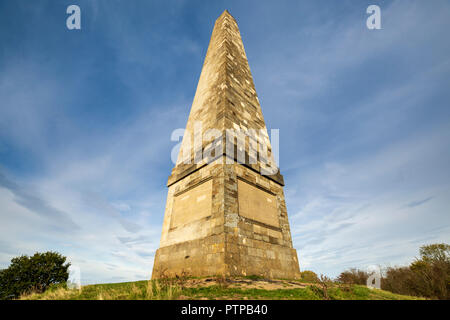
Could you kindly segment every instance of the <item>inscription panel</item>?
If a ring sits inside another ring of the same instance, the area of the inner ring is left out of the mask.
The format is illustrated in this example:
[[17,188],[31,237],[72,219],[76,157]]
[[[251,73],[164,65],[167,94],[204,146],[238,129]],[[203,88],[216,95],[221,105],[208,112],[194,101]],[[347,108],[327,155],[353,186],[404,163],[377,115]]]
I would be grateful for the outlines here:
[[212,211],[212,181],[211,179],[189,190],[174,197],[173,209],[171,221],[171,228],[175,228],[200,219],[210,216]]
[[239,213],[242,216],[262,223],[276,227],[279,227],[279,222],[277,206],[277,200],[275,196],[259,188],[239,179],[238,182],[238,191]]

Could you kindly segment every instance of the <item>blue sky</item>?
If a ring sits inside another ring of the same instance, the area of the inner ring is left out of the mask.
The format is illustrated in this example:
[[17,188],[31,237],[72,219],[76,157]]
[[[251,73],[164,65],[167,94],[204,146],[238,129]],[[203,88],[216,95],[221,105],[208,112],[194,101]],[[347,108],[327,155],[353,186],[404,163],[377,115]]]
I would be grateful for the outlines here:
[[[350,267],[364,268],[372,264],[397,265],[409,263],[416,256],[421,245],[436,242],[450,242],[450,39],[450,3],[446,1],[47,1],[1,0],[0,9],[0,267],[6,267],[13,256],[56,249],[80,267],[83,283],[111,282],[149,278],[161,231],[167,190],[165,185],[172,166],[170,153],[176,142],[170,141],[171,131],[185,126],[215,19],[227,8],[238,22],[268,129],[280,129],[280,167],[286,183],[285,191],[294,245],[299,255],[300,267],[333,276]],[[71,3],[81,6],[82,30],[72,32],[66,28],[66,9]],[[381,6],[382,30],[366,29],[366,9],[371,3]]]

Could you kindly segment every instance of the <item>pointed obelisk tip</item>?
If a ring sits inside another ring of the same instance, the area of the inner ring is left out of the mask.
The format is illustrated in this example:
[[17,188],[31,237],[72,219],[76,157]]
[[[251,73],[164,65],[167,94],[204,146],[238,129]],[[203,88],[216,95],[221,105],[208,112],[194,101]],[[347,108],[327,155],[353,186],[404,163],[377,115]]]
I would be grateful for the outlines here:
[[233,18],[234,20],[234,18],[226,8],[221,15],[220,15],[218,19],[222,18],[224,16],[228,16]]

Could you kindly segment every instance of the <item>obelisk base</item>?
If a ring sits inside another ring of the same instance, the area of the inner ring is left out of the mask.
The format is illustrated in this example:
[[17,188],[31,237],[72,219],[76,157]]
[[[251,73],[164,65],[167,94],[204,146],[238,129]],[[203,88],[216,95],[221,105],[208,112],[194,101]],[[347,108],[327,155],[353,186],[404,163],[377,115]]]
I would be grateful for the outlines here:
[[269,245],[263,241],[252,241],[252,247],[236,244],[237,236],[222,234],[180,243],[166,247],[159,248],[156,252],[152,280],[164,277],[186,276],[203,277],[220,275],[229,276],[247,276],[254,275],[265,278],[290,279],[296,279],[300,278],[299,266],[295,249],[273,244]]

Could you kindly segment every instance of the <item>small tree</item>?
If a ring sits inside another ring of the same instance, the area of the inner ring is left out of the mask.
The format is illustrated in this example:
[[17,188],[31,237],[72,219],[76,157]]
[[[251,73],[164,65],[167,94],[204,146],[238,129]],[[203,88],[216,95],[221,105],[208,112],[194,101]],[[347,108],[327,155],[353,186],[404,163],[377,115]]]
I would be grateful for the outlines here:
[[306,270],[301,272],[301,280],[306,282],[315,283],[319,282],[319,279],[316,273],[312,271],[308,270]]
[[344,284],[351,284],[366,285],[367,280],[369,276],[369,274],[365,271],[354,268],[352,268],[352,269],[344,271],[338,276],[337,281]]
[[420,248],[421,261],[422,260],[428,262],[434,263],[437,262],[443,262],[450,263],[450,245],[443,243],[437,243],[439,244],[435,244],[425,245]]
[[420,248],[420,258],[416,260],[407,267],[388,268],[385,276],[382,280],[382,288],[396,293],[403,294],[421,296],[436,299],[450,299],[450,245],[442,243],[438,244],[425,245]]
[[439,299],[450,299],[450,245],[440,243],[438,244],[425,245],[420,248],[421,258],[412,263],[409,267],[414,274],[416,280],[411,287],[417,294]]
[[66,283],[69,276],[68,269],[71,263],[66,263],[66,258],[58,253],[54,252],[47,252],[43,253],[36,253],[32,256],[23,255],[12,259],[11,264],[7,269],[1,270],[0,275],[0,299],[10,299],[19,297],[22,294],[31,291],[43,292],[53,284]]
[[324,299],[327,300],[329,300],[330,299],[328,293],[328,289],[332,283],[331,279],[326,276],[322,274],[320,275],[319,284],[321,285]]

